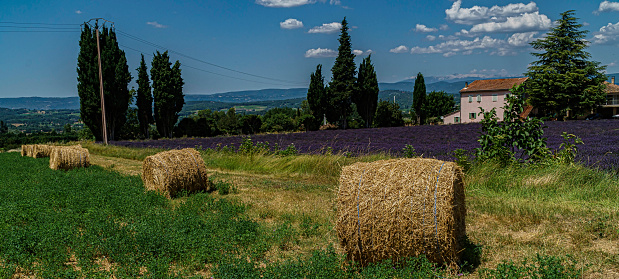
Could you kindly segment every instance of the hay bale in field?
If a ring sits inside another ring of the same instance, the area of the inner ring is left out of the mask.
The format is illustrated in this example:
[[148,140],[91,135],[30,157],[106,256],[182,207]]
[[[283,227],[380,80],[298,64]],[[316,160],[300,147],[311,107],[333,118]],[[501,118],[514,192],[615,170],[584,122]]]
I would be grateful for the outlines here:
[[348,253],[348,258],[364,265],[386,259],[398,261],[406,257],[424,254],[432,262],[453,266],[457,263],[465,240],[465,217],[466,213],[464,196],[463,173],[455,163],[430,159],[416,158],[387,160],[368,163],[357,163],[343,168],[340,178],[340,186],[338,194],[338,209],[336,227],[341,246]]
[[76,168],[85,167],[90,166],[90,158],[88,149],[82,148],[78,146],[54,146],[50,154],[50,168],[55,170],[59,169],[68,170]]
[[22,145],[21,151],[21,155],[22,157],[25,156],[32,157],[33,155],[33,153],[34,145]]
[[142,179],[146,190],[153,190],[162,193],[169,198],[175,195],[178,191],[185,190],[190,192],[204,190],[208,190],[209,186],[205,164],[199,152],[194,149],[186,148],[188,149],[164,151],[151,156],[146,157],[143,163]]
[[43,158],[50,157],[52,150],[56,147],[54,146],[38,144],[33,146],[32,157],[35,158]]

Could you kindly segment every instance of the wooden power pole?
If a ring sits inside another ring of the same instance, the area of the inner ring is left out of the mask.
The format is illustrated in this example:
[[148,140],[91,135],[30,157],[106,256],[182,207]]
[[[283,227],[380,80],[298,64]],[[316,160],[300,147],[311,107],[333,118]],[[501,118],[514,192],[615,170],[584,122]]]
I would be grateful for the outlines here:
[[102,124],[103,140],[105,145],[108,145],[107,130],[106,119],[105,106],[103,86],[102,70],[101,59],[100,45],[99,38],[98,19],[96,19],[96,23],[95,24],[97,45],[98,59],[99,72],[100,90],[101,106],[102,116]]

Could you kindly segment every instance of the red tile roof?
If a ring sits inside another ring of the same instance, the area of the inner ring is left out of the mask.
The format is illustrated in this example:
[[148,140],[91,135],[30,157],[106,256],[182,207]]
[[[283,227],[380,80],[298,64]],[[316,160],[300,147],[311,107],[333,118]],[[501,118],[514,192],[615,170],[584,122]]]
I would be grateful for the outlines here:
[[467,87],[463,88],[460,93],[472,92],[485,91],[500,91],[509,90],[515,85],[523,84],[522,83],[527,80],[527,76],[523,78],[497,79],[485,80],[477,80],[473,82]]
[[610,82],[604,82],[604,83],[606,86],[605,92],[608,94],[611,93],[619,93],[619,85],[608,83]]

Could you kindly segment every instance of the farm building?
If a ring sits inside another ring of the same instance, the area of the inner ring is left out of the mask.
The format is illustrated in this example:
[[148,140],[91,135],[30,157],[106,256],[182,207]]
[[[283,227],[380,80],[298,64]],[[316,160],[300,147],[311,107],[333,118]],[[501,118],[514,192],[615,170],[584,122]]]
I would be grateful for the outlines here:
[[605,104],[599,110],[600,114],[605,118],[609,118],[615,115],[619,115],[619,85],[615,85],[615,77],[611,77],[611,83],[605,82],[606,86],[607,100]]
[[464,89],[460,90],[460,98],[461,110],[443,117],[445,124],[480,122],[482,118],[478,114],[480,111],[480,107],[489,112],[492,108],[496,108],[498,118],[502,121],[505,102],[505,96],[510,93],[510,89],[515,85],[519,85],[528,79],[524,78],[495,79],[487,80],[478,80],[474,81],[469,85],[467,82]]

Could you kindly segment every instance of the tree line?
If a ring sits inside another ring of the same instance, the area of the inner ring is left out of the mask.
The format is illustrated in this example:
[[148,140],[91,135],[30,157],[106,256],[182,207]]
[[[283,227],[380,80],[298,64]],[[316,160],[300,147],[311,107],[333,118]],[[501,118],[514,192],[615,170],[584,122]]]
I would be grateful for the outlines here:
[[[124,51],[119,48],[114,28],[108,28],[102,25],[99,39],[105,108],[106,130],[109,141],[129,136],[144,138],[150,137],[150,124],[154,124],[159,135],[172,138],[173,128],[178,119],[178,115],[184,104],[183,86],[184,82],[181,76],[180,63],[177,59],[173,66],[167,51],[161,53],[157,50],[152,60],[149,78],[143,54],[138,69],[138,90],[128,90],[128,85],[132,79],[127,62]],[[77,66],[78,80],[78,94],[80,98],[80,115],[82,120],[97,140],[103,140],[103,130],[101,106],[101,98],[99,88],[99,70],[96,32],[99,26],[92,27],[85,23],[81,35],[79,43],[80,49]],[[136,99],[137,111],[129,108],[130,104]],[[136,121],[140,124],[136,131],[131,131]]]
[[[345,17],[341,23],[338,52],[335,62],[331,70],[333,79],[325,85],[325,78],[322,73],[322,64],[317,65],[316,70],[310,76],[310,83],[307,96],[310,112],[304,123],[313,130],[327,122],[336,123],[339,128],[381,127],[404,126],[403,113],[397,103],[386,100],[378,100],[379,89],[376,72],[371,60],[371,54],[364,58],[357,71],[354,61],[355,55],[352,50],[347,19]],[[436,119],[455,110],[455,103],[453,96],[442,91],[437,92],[433,91],[426,97],[426,89],[422,74],[419,73],[415,82],[413,97],[413,107],[410,112],[413,123],[420,124],[427,123],[426,119],[431,118]]]

